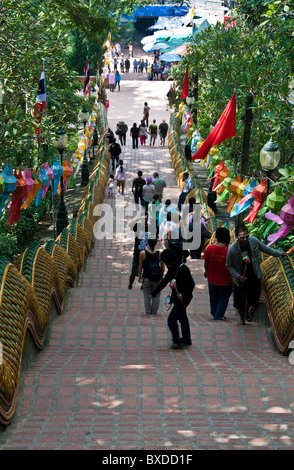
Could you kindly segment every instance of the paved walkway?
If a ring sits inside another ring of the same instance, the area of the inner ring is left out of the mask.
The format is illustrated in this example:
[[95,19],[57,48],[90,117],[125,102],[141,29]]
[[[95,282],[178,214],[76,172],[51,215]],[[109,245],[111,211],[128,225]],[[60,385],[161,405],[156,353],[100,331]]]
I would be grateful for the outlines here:
[[[294,392],[294,370],[288,359],[273,350],[265,326],[253,323],[240,327],[234,309],[228,307],[228,322],[213,322],[210,317],[207,286],[203,276],[203,260],[188,261],[196,283],[193,302],[188,310],[191,326],[193,345],[185,350],[176,351],[169,349],[170,337],[166,322],[167,316],[162,295],[160,313],[156,316],[144,316],[142,292],[136,280],[132,291],[127,289],[132,257],[133,241],[127,237],[120,239],[96,241],[95,246],[75,287],[69,291],[65,313],[54,322],[49,343],[24,376],[23,390],[19,397],[18,413],[12,423],[0,437],[0,449],[29,449],[135,450],[143,449],[152,451],[214,449],[294,449],[293,422]],[[169,83],[123,80],[120,92],[110,93],[109,124],[114,129],[118,120],[125,120],[129,126],[141,119],[144,100],[151,106],[150,118],[158,121],[168,117],[165,101]],[[176,202],[178,191],[167,148],[147,146],[133,151],[129,136],[122,155],[129,174],[125,202],[133,202],[129,191],[132,178],[141,167],[146,177],[156,170],[167,180],[169,188],[165,193]],[[120,215],[122,210],[122,197],[110,200],[106,197],[105,202],[111,202],[115,214],[116,204]]]

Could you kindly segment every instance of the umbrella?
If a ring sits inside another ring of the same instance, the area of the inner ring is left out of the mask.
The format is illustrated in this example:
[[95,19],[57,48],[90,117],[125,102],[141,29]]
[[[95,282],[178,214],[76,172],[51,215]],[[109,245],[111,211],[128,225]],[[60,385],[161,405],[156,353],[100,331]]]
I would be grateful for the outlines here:
[[170,51],[170,53],[180,55],[185,55],[187,52],[187,46],[188,45],[184,44],[182,45],[181,45]]
[[181,60],[183,58],[179,55],[175,54],[173,54],[166,53],[159,56],[159,60],[161,60],[167,62],[176,62]]
[[169,48],[169,45],[166,43],[156,43],[151,47],[151,51],[162,50],[160,49],[165,49]]

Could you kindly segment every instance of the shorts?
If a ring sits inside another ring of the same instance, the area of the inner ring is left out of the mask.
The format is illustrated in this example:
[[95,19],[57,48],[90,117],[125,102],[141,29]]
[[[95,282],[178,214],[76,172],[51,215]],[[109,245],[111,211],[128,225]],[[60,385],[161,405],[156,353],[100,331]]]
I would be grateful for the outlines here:
[[233,305],[235,309],[241,309],[245,307],[247,301],[248,305],[255,307],[259,304],[259,300],[261,292],[261,281],[256,276],[252,279],[247,281],[242,285],[241,283],[238,287],[234,282],[233,287],[234,287],[233,292],[233,296],[234,300]]

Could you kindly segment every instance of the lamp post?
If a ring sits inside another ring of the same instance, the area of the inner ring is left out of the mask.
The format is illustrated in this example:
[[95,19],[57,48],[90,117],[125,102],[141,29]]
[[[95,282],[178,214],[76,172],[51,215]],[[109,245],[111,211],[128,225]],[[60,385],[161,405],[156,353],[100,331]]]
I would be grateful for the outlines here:
[[[57,225],[57,237],[61,233],[64,228],[68,226],[68,220],[66,207],[64,201],[64,191],[63,178],[63,174],[61,174],[60,178],[61,192],[60,190],[61,197],[59,207],[57,214],[56,227]],[[56,134],[55,146],[59,153],[61,165],[63,164],[63,153],[68,143],[68,137],[65,131],[60,127],[57,129]]]
[[[88,184],[89,178],[89,170],[87,158],[86,153],[87,149],[85,147],[81,171],[81,186],[85,186]],[[85,107],[84,107],[81,113],[80,118],[83,123],[84,127],[84,135],[85,133],[86,127],[86,123],[88,122],[90,114],[89,113]]]
[[188,106],[189,107],[193,105],[195,101],[195,98],[194,97],[190,92],[186,98],[186,102]]
[[86,124],[88,122],[90,114],[89,113],[85,107],[82,110],[80,117],[81,121],[83,122],[84,128],[84,132],[85,134]]
[[270,177],[272,173],[278,165],[280,160],[280,152],[277,143],[271,138],[264,146],[260,152],[260,162],[263,169],[266,174],[267,179],[266,196],[268,196],[270,187]]

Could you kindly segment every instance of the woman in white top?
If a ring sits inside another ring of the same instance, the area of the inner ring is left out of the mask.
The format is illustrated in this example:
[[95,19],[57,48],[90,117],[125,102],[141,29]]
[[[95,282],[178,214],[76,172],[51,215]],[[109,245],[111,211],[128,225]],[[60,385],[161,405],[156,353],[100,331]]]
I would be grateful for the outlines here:
[[147,127],[145,125],[144,120],[142,120],[140,125],[139,128],[140,144],[145,146],[147,137],[148,135]]
[[124,191],[126,178],[126,169],[124,165],[122,159],[121,161],[120,159],[119,164],[116,169],[115,175],[115,179],[117,182],[118,191],[118,195],[122,194],[123,195],[124,195]]
[[155,187],[152,183],[152,179],[153,178],[150,177],[146,178],[146,185],[143,186],[143,199],[145,203],[145,208],[148,212],[148,208],[149,202],[151,202],[153,198],[153,196],[155,192]]

